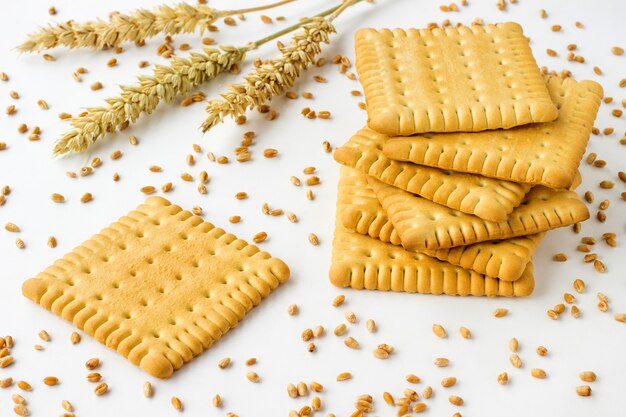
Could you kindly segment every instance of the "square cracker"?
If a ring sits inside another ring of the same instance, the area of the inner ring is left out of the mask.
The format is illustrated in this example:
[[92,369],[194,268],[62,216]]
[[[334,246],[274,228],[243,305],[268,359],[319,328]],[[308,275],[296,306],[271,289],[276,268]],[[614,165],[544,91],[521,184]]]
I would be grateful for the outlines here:
[[402,246],[409,250],[419,251],[440,249],[468,245],[484,241],[508,239],[514,237],[531,235],[589,219],[589,212],[586,206],[573,191],[558,191],[542,186],[533,187],[520,206],[513,211],[504,222],[491,222],[434,203],[428,200],[368,177],[368,181],[388,215],[402,242]]
[[[408,251],[400,247],[346,229],[342,224],[338,205],[335,234],[333,243],[331,268],[329,274],[331,282],[338,287],[351,287],[355,289],[362,289],[432,294],[488,296],[526,296],[532,293],[534,286],[532,263],[529,263],[521,278],[513,282],[509,282],[485,276],[430,257],[424,254]],[[343,193],[343,186],[340,181],[339,196]],[[347,169],[343,168],[342,173]]]
[[421,196],[442,205],[492,221],[503,221],[519,205],[531,186],[479,176],[434,168],[416,164],[391,160],[381,152],[387,137],[366,127],[351,137],[348,142],[334,151],[334,158],[342,164],[356,169],[389,184]]
[[[531,259],[533,254],[545,233],[540,233],[532,235],[517,237],[505,240],[489,241],[445,249],[423,250],[422,253],[490,277],[499,278],[505,281],[515,281],[521,277]],[[387,215],[367,181],[366,176],[354,170],[343,168],[340,180],[341,195],[339,196],[337,209],[340,213],[338,217],[345,228],[394,245],[401,245],[399,237]]]
[[557,119],[558,112],[548,93],[522,28],[517,23],[504,23],[495,25],[480,25],[428,29],[388,30],[361,29],[355,34],[356,66],[366,99],[370,128],[389,135],[409,135],[426,132],[472,132],[490,129],[509,128],[530,123],[547,122]]
[[559,118],[553,122],[523,126],[507,130],[488,131],[476,133],[458,133],[422,135],[388,138],[382,150],[391,159],[457,171],[483,175],[489,177],[530,184],[540,184],[557,189],[568,189],[575,180],[578,167],[586,148],[603,92],[601,87],[593,81],[585,81],[577,82],[571,78],[547,77],[547,86],[552,98],[560,109]]
[[243,319],[245,315],[275,288],[289,278],[289,268],[281,261],[268,254],[159,197],[151,197],[144,203],[88,240],[33,278],[23,282],[23,295],[70,322],[108,347],[115,350],[153,376],[167,379],[174,371],[209,347]]

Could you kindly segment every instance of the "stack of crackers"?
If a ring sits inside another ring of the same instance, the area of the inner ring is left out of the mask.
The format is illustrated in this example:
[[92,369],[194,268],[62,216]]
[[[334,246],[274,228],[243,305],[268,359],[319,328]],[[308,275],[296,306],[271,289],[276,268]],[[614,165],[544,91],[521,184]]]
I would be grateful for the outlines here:
[[598,83],[542,75],[520,26],[512,22],[494,25],[424,29],[360,30],[356,35],[356,65],[366,98],[369,123],[335,151],[334,158],[342,165],[338,192],[337,217],[330,277],[335,286],[452,295],[527,296],[535,289],[531,256],[548,230],[581,222],[590,217],[586,206],[572,190],[581,182],[578,167],[584,153],[603,92]]

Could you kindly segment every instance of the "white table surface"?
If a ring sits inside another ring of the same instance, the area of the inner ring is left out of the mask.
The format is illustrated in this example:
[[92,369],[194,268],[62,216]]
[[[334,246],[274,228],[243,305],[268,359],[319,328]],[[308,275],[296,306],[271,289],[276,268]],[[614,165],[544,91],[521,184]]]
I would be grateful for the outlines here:
[[[126,53],[53,50],[56,62],[46,62],[38,54],[19,56],[13,47],[38,25],[72,19],[81,21],[162,1],[36,1],[4,3],[0,19],[0,70],[9,74],[10,82],[0,82],[0,109],[14,103],[19,111],[11,117],[0,113],[0,139],[10,147],[0,153],[0,185],[9,184],[13,190],[0,211],[0,225],[10,221],[19,225],[26,250],[15,248],[16,235],[0,230],[0,333],[15,337],[14,366],[0,370],[0,376],[29,381],[35,388],[25,395],[32,416],[62,415],[61,399],[73,402],[77,416],[177,415],[169,403],[174,394],[183,400],[186,415],[223,416],[230,410],[242,417],[283,415],[310,402],[312,397],[291,400],[286,393],[287,383],[318,381],[324,385],[322,415],[350,416],[356,395],[368,393],[375,397],[375,416],[395,416],[395,410],[382,401],[383,390],[400,397],[408,373],[419,375],[423,381],[412,389],[432,385],[436,393],[429,401],[428,415],[450,416],[458,410],[464,416],[623,416],[626,408],[626,325],[613,320],[614,312],[626,312],[626,264],[624,260],[624,203],[619,196],[625,189],[616,176],[624,167],[624,147],[618,144],[626,129],[625,119],[609,115],[626,96],[618,81],[626,76],[626,56],[613,56],[611,46],[626,47],[623,23],[626,1],[521,0],[504,12],[498,11],[493,0],[473,0],[459,13],[439,12],[440,1],[389,0],[355,6],[335,22],[339,32],[323,50],[328,59],[339,53],[353,58],[353,33],[360,27],[423,27],[429,22],[447,19],[469,23],[478,16],[490,22],[513,20],[522,23],[540,65],[570,69],[577,78],[598,80],[617,104],[602,105],[595,126],[616,128],[613,135],[592,137],[588,149],[609,163],[602,170],[582,164],[583,183],[578,192],[593,190],[597,201],[589,206],[594,216],[599,200],[611,199],[607,222],[586,221],[579,236],[567,228],[550,232],[534,256],[536,283],[534,295],[523,299],[453,297],[359,291],[335,288],[328,281],[339,165],[321,147],[325,139],[338,147],[367,120],[349,91],[361,86],[338,74],[336,66],[312,69],[298,81],[295,91],[313,91],[316,99],[291,101],[280,98],[271,103],[281,116],[273,123],[254,113],[243,127],[229,121],[203,136],[198,129],[204,115],[203,103],[186,108],[168,104],[123,133],[111,135],[87,154],[51,159],[52,143],[69,125],[56,117],[60,111],[75,114],[117,92],[117,83],[131,83],[139,72],[138,61],[165,62],[154,53],[163,38],[153,38],[144,49],[125,44]],[[291,266],[292,279],[263,302],[233,331],[166,381],[155,380],[121,356],[85,336],[79,345],[70,345],[69,336],[75,328],[21,296],[21,283],[144,200],[139,188],[146,185],[159,186],[169,180],[176,186],[166,198],[184,207],[203,206],[206,219],[246,239],[265,229],[271,238],[260,246]],[[241,45],[297,18],[331,6],[333,1],[301,1],[266,14],[287,16],[287,22],[264,25],[253,13],[235,28],[219,23],[220,33],[211,34],[221,43]],[[258,132],[251,163],[212,164],[200,153],[193,168],[184,163],[195,142],[214,154],[231,156],[244,131]],[[609,230],[619,234],[616,249],[599,242],[595,249],[609,270],[601,275],[574,250],[581,236],[598,237]],[[586,280],[588,291],[575,297],[583,315],[577,321],[568,313],[553,322],[545,311],[560,302],[576,277]],[[309,165],[317,166],[323,183],[315,188],[316,200],[307,201],[304,187],[294,187],[288,179]],[[85,379],[84,361],[97,355],[104,362],[100,370],[111,391],[99,398]],[[348,330],[363,346],[357,352],[347,348],[331,332],[350,308],[359,318]],[[197,173],[206,169],[212,179],[205,197],[179,178],[181,172]],[[328,334],[316,341],[317,351],[309,354],[299,336],[303,329],[323,324]],[[589,399],[576,396],[579,371],[594,370],[598,376]],[[68,179],[64,172],[78,169],[95,156],[101,156],[105,164],[88,178]],[[261,214],[263,202],[298,214],[298,224]],[[16,131],[20,122],[42,127],[42,141],[32,143]],[[507,342],[512,337],[519,339],[523,369],[510,366]],[[20,391],[15,386],[0,390],[0,416],[12,415],[11,395]],[[307,120],[299,114],[303,106],[332,111],[332,120]],[[395,345],[397,352],[386,362],[373,358],[371,351],[382,342]],[[211,98],[241,76],[225,76],[202,89]],[[567,63],[565,46],[576,42],[587,63]],[[262,377],[259,384],[247,382],[245,360],[253,356],[259,359],[253,369]],[[604,292],[611,301],[607,314],[596,309],[596,292]],[[437,339],[430,330],[433,323],[440,323],[449,331],[448,339]],[[150,400],[142,397],[142,382],[152,380],[156,393]],[[80,84],[72,79],[71,73],[80,65],[90,69]],[[199,35],[175,36],[175,43],[189,42],[198,50]],[[457,376],[458,385],[446,390],[439,385],[443,376]],[[214,1],[209,5],[220,8],[263,3]],[[543,381],[529,376],[531,367],[544,368],[549,376]],[[61,385],[46,388],[41,380],[49,374],[61,378]],[[462,395],[466,405],[457,408],[448,403],[448,394]],[[337,294],[346,294],[346,306],[332,309],[330,302]],[[275,51],[273,44],[249,56],[248,65],[255,56],[267,57]],[[364,327],[368,317],[377,320],[379,331],[370,335]],[[555,252],[567,252],[571,260],[561,264],[550,260]],[[466,341],[457,334],[460,326],[470,327],[475,337]],[[229,355],[234,363],[228,370],[218,370],[217,361]],[[264,148],[277,148],[281,154],[273,160],[261,157]],[[501,371],[508,371],[511,383],[501,387],[495,379]],[[210,400],[218,392],[224,399],[224,408],[214,410]],[[607,178],[617,183],[613,190],[600,190],[597,183]],[[67,196],[66,204],[54,204],[49,197],[54,191]],[[435,368],[434,357],[450,357],[451,366]],[[344,370],[354,374],[351,381],[335,382],[335,376]],[[47,344],[37,338],[38,330],[47,329],[53,340]],[[291,302],[299,304],[300,314],[291,318],[286,311]],[[501,307],[510,311],[506,318],[495,319],[491,311]],[[81,205],[79,198],[85,192],[94,193],[94,202]],[[56,249],[46,247],[47,236],[55,235],[60,243]],[[233,196],[236,191],[248,191],[250,199],[238,202]],[[315,248],[306,239],[314,231],[322,242]],[[227,218],[237,213],[244,218],[240,224],[230,225]],[[116,148],[125,154],[118,162],[107,157]],[[106,88],[93,93],[88,85],[100,80]],[[546,358],[534,353],[539,344],[550,349]],[[328,85],[312,81],[315,73],[328,77]],[[41,97],[49,103],[49,111],[41,110],[36,103]],[[128,134],[139,137],[140,146],[128,145]],[[105,61],[116,56],[119,66],[108,69]],[[162,174],[147,171],[152,164],[163,166]],[[546,47],[558,50],[558,58],[546,56]],[[54,3],[59,15],[51,17],[46,11]],[[564,27],[559,34],[549,30],[554,23]],[[539,19],[539,8],[547,9],[548,19]],[[9,90],[19,91],[20,100],[10,99]],[[605,72],[601,77],[592,72],[595,64]],[[114,171],[122,176],[118,183],[111,181]],[[42,343],[45,351],[34,351],[34,343]],[[584,22],[585,30],[575,28],[574,21]]]

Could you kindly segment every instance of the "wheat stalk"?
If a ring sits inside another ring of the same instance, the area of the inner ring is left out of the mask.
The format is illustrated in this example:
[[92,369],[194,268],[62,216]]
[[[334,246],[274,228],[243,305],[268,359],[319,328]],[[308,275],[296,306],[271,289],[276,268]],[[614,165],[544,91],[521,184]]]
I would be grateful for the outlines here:
[[21,52],[36,52],[62,46],[72,49],[77,48],[102,48],[118,47],[122,42],[130,41],[141,44],[147,39],[162,33],[169,35],[194,32],[198,30],[202,33],[219,18],[245,13],[264,10],[286,4],[296,0],[283,0],[276,3],[246,9],[221,11],[204,5],[193,6],[186,3],[178,3],[173,6],[161,5],[152,10],[139,9],[127,14],[116,12],[110,13],[108,21],[98,20],[82,23],[71,21],[41,28],[28,36],[26,40],[16,48]]
[[54,149],[55,155],[82,151],[109,132],[118,130],[130,123],[134,123],[142,113],[151,114],[161,101],[170,102],[177,96],[185,94],[197,86],[214,78],[219,74],[229,70],[232,66],[241,62],[245,56],[246,48],[221,47],[221,50],[215,49],[205,49],[204,53],[192,53],[189,58],[174,57],[170,66],[156,65],[152,76],[139,76],[137,84],[130,86],[121,86],[121,92],[119,96],[106,99],[107,107],[100,107],[88,108],[84,114],[71,120],[72,130],[64,134],[56,143]]
[[[136,121],[140,115],[152,113],[161,101],[170,102],[177,96],[185,94],[197,86],[214,78],[220,73],[229,70],[233,65],[242,62],[247,52],[296,29],[312,21],[311,18],[285,28],[255,42],[250,43],[244,47],[222,47],[222,51],[215,49],[206,49],[204,54],[192,53],[189,58],[173,57],[170,66],[156,66],[152,76],[139,76],[137,84],[130,86],[121,86],[121,95],[104,100],[107,106],[89,108],[81,115],[70,120],[73,129],[63,135],[55,144],[53,151],[55,155],[84,151],[92,144],[110,132],[116,131]],[[325,16],[337,11],[344,6],[334,6],[316,16]]]
[[229,85],[227,92],[220,94],[223,99],[210,101],[206,110],[208,114],[201,126],[202,131],[206,132],[224,120],[226,116],[235,117],[245,114],[247,110],[260,106],[275,97],[281,95],[289,88],[293,86],[296,79],[315,62],[315,58],[321,51],[321,43],[328,44],[330,35],[336,32],[332,22],[343,10],[362,0],[347,0],[329,16],[325,18],[319,17],[312,19],[310,23],[302,26],[302,31],[294,35],[290,44],[280,48],[280,54],[258,67],[254,72],[244,77],[244,82]]

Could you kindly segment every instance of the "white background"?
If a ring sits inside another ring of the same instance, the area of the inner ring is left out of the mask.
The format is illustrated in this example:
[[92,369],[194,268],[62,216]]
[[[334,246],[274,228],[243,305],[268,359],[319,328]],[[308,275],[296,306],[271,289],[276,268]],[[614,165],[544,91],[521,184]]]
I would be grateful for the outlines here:
[[[343,53],[353,59],[353,34],[359,27],[424,27],[428,22],[448,19],[469,23],[478,16],[491,23],[512,20],[522,23],[540,65],[570,69],[577,78],[598,80],[618,104],[602,105],[596,126],[616,128],[614,135],[591,137],[589,148],[609,163],[603,170],[582,165],[583,184],[578,191],[593,190],[597,200],[589,207],[594,215],[600,200],[611,199],[607,223],[589,220],[578,237],[569,228],[550,232],[535,255],[536,290],[526,299],[462,298],[334,289],[327,277],[331,253],[338,166],[321,148],[323,139],[338,147],[367,120],[350,91],[361,86],[338,74],[336,65],[310,70],[294,88],[315,93],[314,101],[277,99],[271,106],[281,114],[273,123],[254,113],[243,127],[230,121],[203,136],[197,128],[205,116],[202,103],[184,109],[176,104],[160,106],[157,112],[121,134],[111,135],[87,154],[51,159],[52,143],[69,125],[56,117],[60,111],[75,114],[117,92],[117,84],[131,83],[140,71],[138,61],[167,62],[154,54],[163,38],[156,38],[140,49],[128,44],[125,53],[53,50],[57,62],[47,62],[37,55],[20,55],[13,49],[27,33],[46,22],[105,17],[109,11],[154,5],[161,1],[55,1],[58,16],[48,16],[48,1],[5,2],[0,18],[0,70],[9,73],[10,82],[0,82],[0,109],[15,103],[19,111],[12,117],[0,113],[0,140],[10,147],[0,153],[0,185],[8,184],[14,189],[0,212],[0,224],[17,223],[28,248],[19,251],[13,243],[17,236],[0,229],[0,335],[13,334],[15,365],[0,371],[0,377],[28,380],[35,390],[25,393],[33,416],[60,415],[62,398],[73,402],[78,416],[176,415],[169,402],[173,394],[183,399],[186,415],[223,416],[230,410],[242,417],[284,415],[312,400],[288,398],[286,384],[314,380],[324,384],[323,415],[349,416],[357,394],[369,393],[375,397],[375,415],[392,416],[396,411],[382,401],[383,390],[400,397],[408,372],[421,376],[418,392],[428,383],[436,392],[429,402],[429,415],[446,416],[459,411],[465,416],[622,416],[626,407],[626,356],[626,325],[613,320],[613,312],[626,312],[626,282],[624,256],[624,203],[618,195],[625,190],[616,173],[624,168],[624,147],[619,145],[626,123],[609,115],[626,95],[617,85],[626,75],[626,56],[612,56],[610,46],[626,46],[623,24],[626,1],[521,0],[504,12],[497,11],[494,0],[473,0],[459,13],[440,13],[440,1],[392,0],[354,6],[335,22],[339,33],[323,51],[326,58]],[[156,381],[122,357],[86,337],[75,347],[68,340],[73,327],[21,296],[21,283],[144,200],[139,188],[146,185],[160,186],[169,180],[176,186],[167,198],[184,207],[203,206],[206,219],[246,239],[264,229],[271,238],[261,246],[290,265],[293,278],[262,303],[233,331],[166,381]],[[233,28],[220,23],[220,32],[212,34],[220,43],[240,45],[334,4],[330,1],[301,1],[266,14],[287,16],[287,22],[265,25],[253,14]],[[251,163],[212,164],[200,153],[193,168],[184,163],[195,142],[216,154],[232,156],[244,131],[258,132]],[[609,230],[619,233],[616,249],[599,242],[596,249],[609,271],[599,274],[574,249],[581,235],[598,237]],[[574,278],[584,278],[589,291],[575,297],[583,315],[577,321],[567,314],[552,322],[545,311],[561,301],[564,292],[571,292]],[[106,396],[96,397],[85,377],[84,360],[96,356],[104,361],[100,371],[111,388]],[[363,345],[357,352],[346,348],[331,332],[349,308],[360,318],[348,331]],[[317,198],[308,202],[305,187],[295,188],[288,179],[309,165],[317,166],[323,184],[314,188]],[[198,195],[193,184],[180,181],[181,172],[196,173],[206,169],[211,177],[208,196]],[[322,324],[328,334],[316,341],[317,351],[311,355],[299,337],[302,329]],[[578,372],[591,369],[599,375],[590,398],[577,397]],[[105,164],[88,178],[68,179],[64,172],[78,169],[97,155]],[[299,224],[261,214],[262,203],[297,213]],[[507,343],[511,337],[520,339],[522,370],[509,365]],[[21,122],[42,127],[42,141],[31,142],[15,131]],[[382,341],[394,345],[398,351],[387,361],[375,360],[370,351]],[[307,120],[298,113],[303,106],[332,111],[332,120]],[[211,98],[241,76],[225,76],[203,88]],[[253,355],[260,362],[252,368],[262,377],[259,385],[247,382],[245,360]],[[11,415],[13,388],[0,390],[0,415]],[[575,42],[586,64],[567,63],[565,46]],[[596,292],[604,292],[611,300],[608,314],[597,311]],[[209,4],[220,9],[263,3],[216,0]],[[433,323],[442,323],[451,337],[438,340],[430,330]],[[140,391],[144,380],[154,381],[155,398],[145,399]],[[176,45],[187,41],[199,50],[199,35],[175,36]],[[254,56],[268,57],[276,51],[272,44],[249,56],[246,72]],[[457,409],[446,401],[449,394],[462,395],[467,404]],[[340,292],[348,297],[345,307],[334,309],[329,302]],[[61,385],[49,389],[40,382],[47,375],[59,376]],[[448,390],[439,385],[443,376],[456,376],[460,382]],[[549,376],[541,381],[529,376],[531,367],[544,368]],[[80,65],[89,70],[80,84],[70,75]],[[475,338],[466,341],[458,335],[459,325],[471,328]],[[550,261],[554,252],[566,252],[571,259],[564,264]],[[364,324],[369,317],[377,321],[380,331],[369,335]],[[614,190],[600,190],[596,184],[605,178],[617,182]],[[227,355],[234,361],[228,370],[218,370],[216,362]],[[511,381],[508,386],[497,385],[496,375],[507,370]],[[224,399],[223,409],[213,409],[210,400],[218,392]],[[49,197],[54,191],[67,196],[66,204],[54,204]],[[291,318],[285,311],[291,302],[300,305],[300,315]],[[435,368],[434,357],[450,357],[449,368]],[[319,234],[321,244],[315,248],[306,241],[310,231]],[[41,342],[36,335],[41,328],[51,333],[52,343]],[[335,376],[346,370],[355,376],[348,382],[335,382]],[[262,158],[264,148],[279,149],[278,159]],[[56,235],[60,244],[55,250],[45,246],[48,235]],[[542,344],[550,350],[547,358],[535,355],[535,346]],[[81,205],[79,198],[85,192],[94,193],[94,202]],[[493,309],[509,308],[508,317],[492,318]],[[250,198],[242,202],[232,198],[236,191],[248,191]],[[47,112],[38,108],[35,102],[42,97],[51,105]],[[100,80],[106,88],[93,93],[88,85]],[[117,148],[125,155],[113,162],[107,156]],[[245,220],[234,226],[226,220],[236,213]],[[315,73],[328,77],[328,85],[313,82]],[[140,138],[137,148],[127,143],[129,133]],[[109,69],[105,62],[115,55],[120,65]],[[147,171],[152,164],[163,166],[162,174]],[[558,50],[558,58],[547,57],[545,48]],[[560,34],[549,30],[554,23],[564,26]],[[539,8],[546,8],[549,18],[539,19]],[[17,90],[22,97],[15,102],[8,91]],[[605,75],[593,75],[593,65],[601,67]],[[111,180],[114,171],[122,175],[118,184]],[[44,344],[45,351],[34,351],[34,343]],[[585,24],[585,30],[575,28],[577,19]]]

